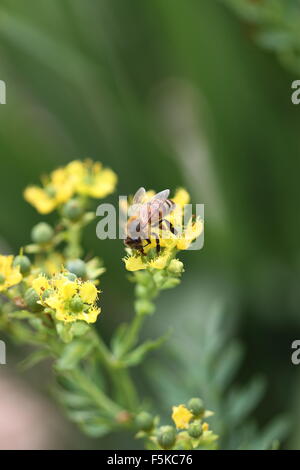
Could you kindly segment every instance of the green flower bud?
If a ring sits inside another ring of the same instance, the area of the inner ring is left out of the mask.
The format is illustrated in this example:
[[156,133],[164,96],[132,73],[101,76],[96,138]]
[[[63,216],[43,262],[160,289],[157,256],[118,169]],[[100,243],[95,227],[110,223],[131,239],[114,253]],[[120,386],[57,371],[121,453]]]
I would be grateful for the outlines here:
[[153,280],[154,280],[156,286],[161,287],[166,278],[165,274],[163,270],[158,270],[160,271],[155,272],[153,276]]
[[29,272],[30,271],[31,263],[28,257],[23,255],[22,255],[15,257],[13,264],[14,267],[20,266],[20,272],[23,274],[25,274]]
[[154,424],[154,420],[152,416],[147,412],[143,412],[145,411],[141,412],[136,416],[136,423],[138,430],[141,430],[146,432],[151,430],[152,429]]
[[33,288],[29,288],[25,293],[24,299],[29,309],[34,312],[38,312],[42,310],[42,306],[36,302],[40,301],[39,300],[39,297],[35,290]]
[[52,291],[49,289],[45,290],[42,294],[42,299],[45,300],[48,298]]
[[188,433],[190,437],[195,438],[199,438],[202,434],[203,432],[202,427],[200,422],[199,421],[197,422],[193,422],[189,425],[188,429]]
[[163,289],[167,289],[176,287],[181,282],[180,279],[173,277],[171,277],[165,281],[162,286]]
[[199,398],[193,398],[189,400],[188,405],[188,409],[192,412],[195,417],[201,417],[204,413],[205,409],[203,403],[203,401]]
[[174,427],[170,426],[163,426],[158,429],[157,439],[159,444],[163,449],[167,450],[172,448],[175,443],[176,439],[176,431]]
[[137,284],[135,288],[136,296],[139,297],[147,297],[148,295],[148,288],[146,286],[139,284]]
[[76,259],[68,261],[66,266],[69,272],[74,274],[78,277],[83,278],[85,278],[87,274],[86,267],[86,265],[84,261],[80,259]]
[[42,222],[34,226],[31,232],[31,237],[34,243],[41,244],[47,243],[50,242],[54,235],[54,231],[52,227],[48,224],[44,222]]
[[168,271],[175,274],[180,274],[184,271],[184,267],[183,263],[180,260],[176,259],[172,259],[168,267]]
[[79,296],[75,296],[70,302],[70,308],[73,313],[78,313],[82,311],[84,304],[80,297]]
[[155,309],[153,303],[145,299],[140,299],[135,301],[135,308],[137,315],[149,315],[154,313]]
[[5,282],[5,278],[1,273],[0,275],[0,285],[3,285]]
[[69,201],[63,206],[62,212],[63,216],[71,220],[76,220],[80,218],[83,213],[83,208],[77,199],[73,199]]

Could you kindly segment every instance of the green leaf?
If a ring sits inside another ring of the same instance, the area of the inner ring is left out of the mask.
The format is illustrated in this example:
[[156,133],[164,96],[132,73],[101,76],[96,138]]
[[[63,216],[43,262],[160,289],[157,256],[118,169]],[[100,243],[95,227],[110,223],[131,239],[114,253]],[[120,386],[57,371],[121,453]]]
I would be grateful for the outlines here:
[[77,321],[73,323],[70,329],[70,333],[75,336],[78,337],[84,335],[90,328],[89,324],[85,323],[87,322],[79,321]]
[[267,425],[263,430],[259,439],[255,446],[255,449],[260,450],[268,450],[274,447],[278,447],[281,440],[285,438],[289,431],[291,426],[290,419],[286,416],[278,416]]
[[40,362],[41,361],[50,357],[49,351],[45,349],[41,349],[34,352],[22,361],[20,362],[19,366],[22,370],[26,370],[34,366]]
[[16,311],[8,313],[8,317],[11,318],[22,320],[23,319],[31,319],[33,316],[33,314],[25,310],[19,310],[21,311]]
[[59,390],[55,390],[54,395],[59,402],[67,408],[73,408],[82,409],[84,408],[92,405],[92,402],[89,396],[87,395],[76,393],[69,392],[65,391],[62,389],[57,389]]
[[87,435],[90,437],[94,438],[98,438],[103,436],[107,434],[112,430],[112,426],[111,425],[110,427],[108,423],[99,421],[98,423],[83,423],[80,425],[80,429]]
[[243,353],[243,349],[239,342],[233,342],[226,347],[228,348],[224,348],[216,367],[214,374],[214,380],[217,385],[221,391],[225,391],[230,384],[236,374],[241,363]]
[[232,390],[229,396],[227,407],[231,423],[237,425],[243,421],[255,408],[261,399],[265,389],[265,381],[261,378],[255,378],[246,386],[240,389]]
[[125,356],[122,360],[122,362],[125,366],[130,367],[135,366],[142,362],[145,357],[147,353],[160,347],[166,340],[169,336],[169,332],[168,334],[156,340],[149,340],[142,344]]
[[80,340],[74,340],[65,347],[61,356],[58,360],[56,364],[56,368],[60,371],[65,370],[70,370],[75,368],[79,361],[86,357],[90,353],[94,346],[93,342],[89,341],[89,342],[86,341],[84,342]]
[[126,334],[128,330],[128,324],[126,323],[122,323],[116,330],[111,340],[111,348],[113,352],[116,357],[119,357],[120,353],[122,349],[123,342],[126,336]]
[[71,325],[62,323],[63,322],[58,322],[56,325],[56,329],[58,334],[63,342],[65,343],[69,343],[72,341],[73,337],[73,335],[71,331]]

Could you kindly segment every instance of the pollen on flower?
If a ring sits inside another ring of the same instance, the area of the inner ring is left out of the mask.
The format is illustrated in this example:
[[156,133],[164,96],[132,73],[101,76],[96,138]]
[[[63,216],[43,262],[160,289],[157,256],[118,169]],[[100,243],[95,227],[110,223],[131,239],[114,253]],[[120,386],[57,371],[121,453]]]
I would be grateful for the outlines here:
[[193,417],[193,415],[185,406],[181,404],[181,405],[173,407],[172,418],[178,430],[179,429],[187,429],[189,424],[189,423]]
[[13,264],[14,257],[12,255],[8,256],[0,255],[0,292],[6,290],[11,287],[20,283],[22,279],[22,275],[20,272],[20,267],[18,266],[14,267]]
[[32,285],[33,289],[37,292],[38,295],[41,295],[45,290],[49,289],[49,283],[46,277],[44,276],[39,276],[39,277],[35,279],[32,281]]

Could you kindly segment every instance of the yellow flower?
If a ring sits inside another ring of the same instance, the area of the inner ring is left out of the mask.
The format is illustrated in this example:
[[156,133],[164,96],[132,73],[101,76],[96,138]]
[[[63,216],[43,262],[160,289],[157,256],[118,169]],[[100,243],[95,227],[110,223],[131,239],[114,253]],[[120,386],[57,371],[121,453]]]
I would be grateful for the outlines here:
[[72,196],[74,192],[74,185],[70,179],[67,172],[62,168],[51,173],[50,177],[44,180],[44,186],[43,188],[36,186],[30,186],[24,190],[24,196],[25,200],[35,207],[37,211],[43,214],[47,214],[51,212],[60,205],[68,201]]
[[80,288],[80,296],[83,301],[87,303],[93,303],[96,301],[98,293],[97,289],[93,283],[89,281],[87,282],[85,282]]
[[82,177],[78,182],[76,186],[76,191],[80,194],[95,198],[103,198],[113,192],[117,183],[117,177],[115,173],[110,169],[102,167],[101,163],[98,162],[94,163],[88,159],[84,164],[83,170]]
[[177,206],[183,207],[190,202],[190,196],[188,192],[183,188],[178,188],[175,193],[174,198],[173,196],[172,200]]
[[125,261],[125,266],[128,271],[135,271],[145,269],[147,268],[147,263],[144,263],[144,262],[141,257],[142,256],[137,256],[131,255],[133,256],[130,256],[123,258],[124,263]]
[[0,255],[0,292],[6,290],[10,287],[16,285],[21,282],[22,278],[20,271],[20,266],[13,267],[13,262],[14,256],[8,256]]
[[75,281],[71,281],[65,280],[67,281],[63,281],[60,285],[60,295],[63,300],[66,300],[73,297],[77,291],[77,284]]
[[204,432],[209,430],[209,424],[206,422],[205,421],[202,425],[202,429]]
[[172,418],[175,423],[177,429],[187,429],[189,424],[189,423],[193,417],[193,415],[185,406],[181,404],[181,405],[173,407]]
[[194,221],[191,218],[187,226],[184,230],[182,235],[178,240],[176,245],[178,250],[184,250],[188,249],[191,244],[194,240],[200,236],[203,231],[203,221],[199,218]]
[[65,259],[62,254],[61,254],[57,252],[51,252],[51,254],[45,259],[43,259],[39,260],[39,266],[43,272],[44,272],[50,276],[51,276],[58,272],[64,264]]
[[157,255],[151,259],[152,258],[147,259],[147,257],[142,257],[140,254],[128,256],[122,259],[125,263],[125,268],[129,271],[134,271],[143,270],[148,268],[161,270],[165,268],[170,258],[171,254],[171,250],[165,248],[161,255]]
[[49,177],[43,178],[43,187],[33,185],[25,189],[24,194],[25,200],[35,207],[37,211],[43,214],[47,214],[51,212],[61,205],[65,203],[76,193],[95,198],[101,198],[113,192],[115,188],[117,180],[116,174],[111,169],[103,169],[99,162],[93,163],[90,159],[83,162],[75,160],[71,162],[65,167],[59,168],[52,172]]
[[170,255],[169,251],[165,251],[163,254],[158,256],[150,261],[149,261],[148,265],[150,268],[159,269],[164,269],[166,266],[168,262]]
[[[66,323],[81,320],[90,323],[94,323],[102,310],[96,306],[96,302],[99,292],[93,283],[89,281],[83,283],[80,279],[70,280],[67,277],[69,273],[65,272],[55,276],[48,280],[43,276],[39,276],[31,285],[40,297],[40,303],[45,307],[51,308],[55,313],[55,319]],[[48,295],[43,295],[46,289]]]
[[42,294],[45,290],[49,289],[49,282],[46,277],[42,276],[39,276],[39,277],[33,280],[32,283],[32,288],[39,294],[37,295],[42,295]]

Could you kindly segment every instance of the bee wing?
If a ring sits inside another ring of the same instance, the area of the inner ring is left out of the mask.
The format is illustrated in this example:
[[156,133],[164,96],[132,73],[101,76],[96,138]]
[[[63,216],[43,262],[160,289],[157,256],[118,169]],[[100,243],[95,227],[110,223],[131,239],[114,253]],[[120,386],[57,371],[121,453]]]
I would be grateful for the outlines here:
[[138,189],[133,198],[132,204],[141,204],[143,201],[145,197],[146,191],[144,187],[142,187]]
[[170,193],[170,191],[171,190],[167,189],[156,194],[150,199],[149,203],[156,200],[160,200],[162,201],[167,199]]

